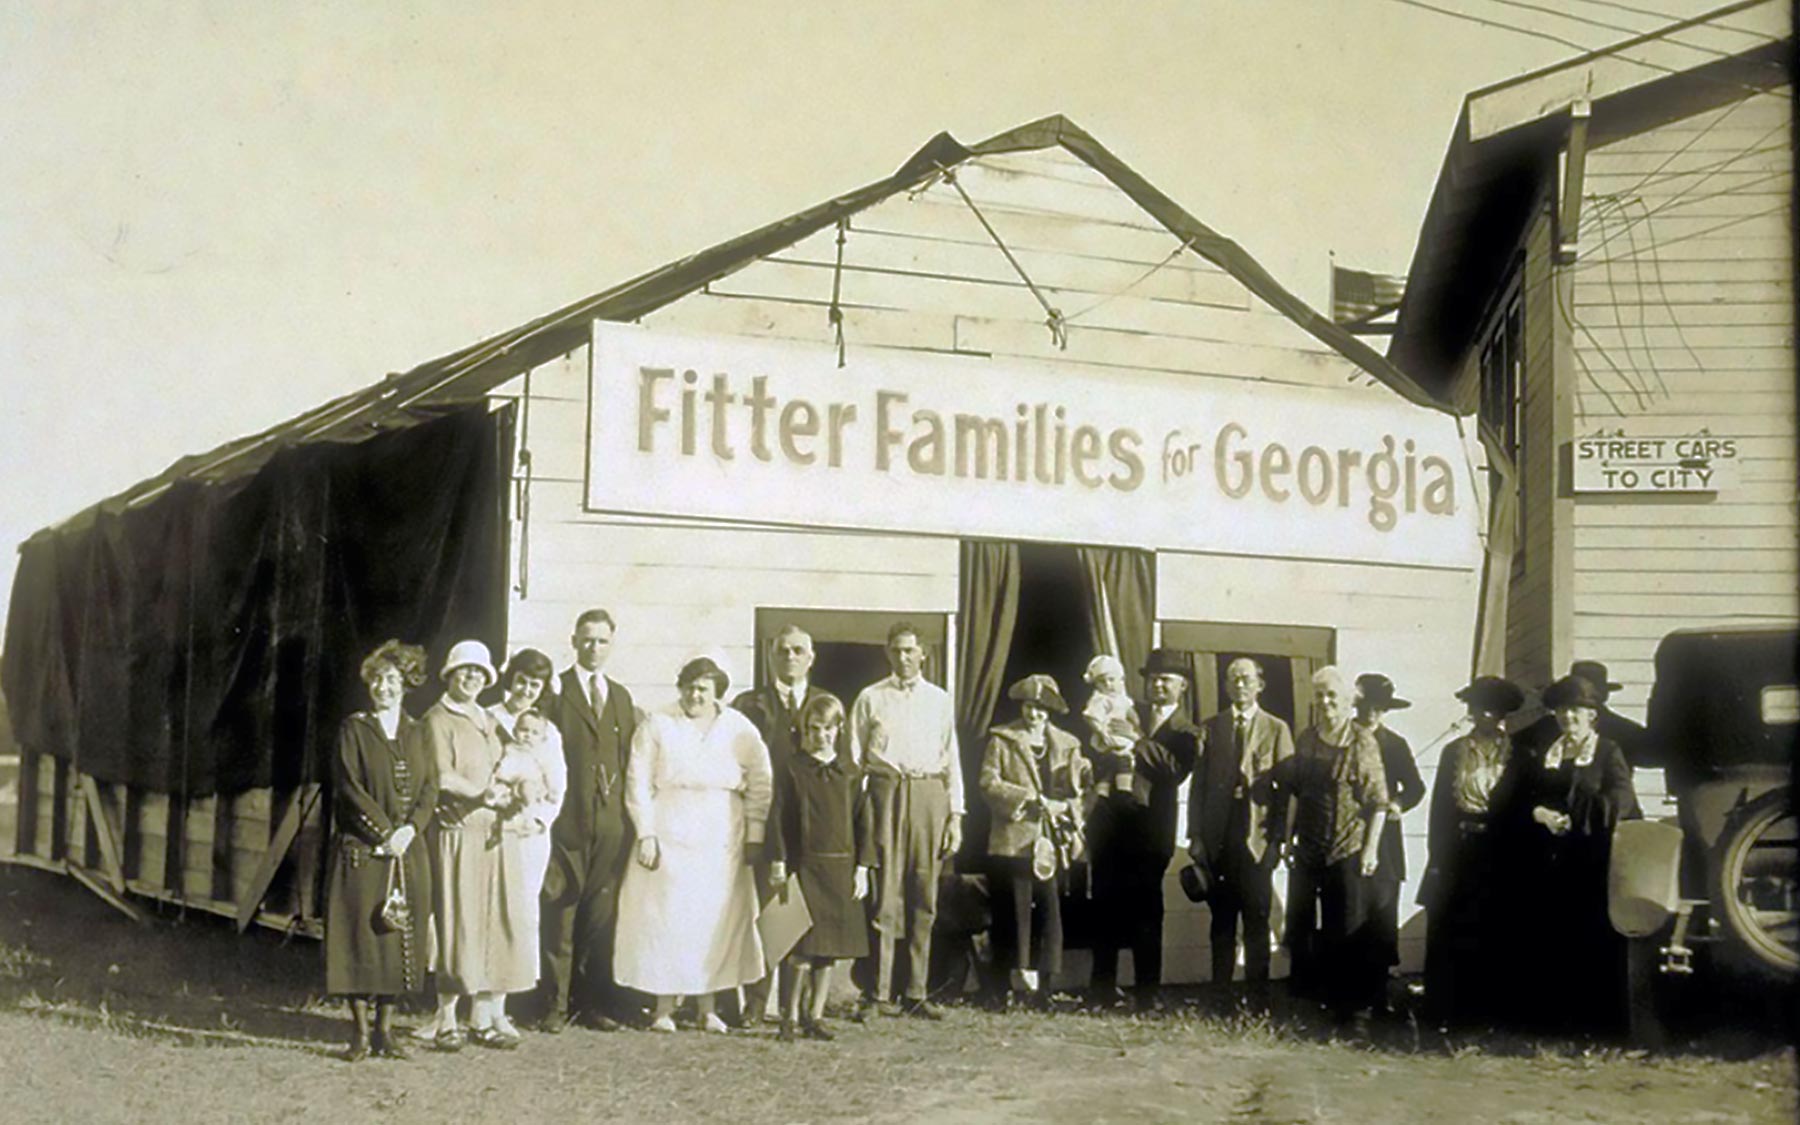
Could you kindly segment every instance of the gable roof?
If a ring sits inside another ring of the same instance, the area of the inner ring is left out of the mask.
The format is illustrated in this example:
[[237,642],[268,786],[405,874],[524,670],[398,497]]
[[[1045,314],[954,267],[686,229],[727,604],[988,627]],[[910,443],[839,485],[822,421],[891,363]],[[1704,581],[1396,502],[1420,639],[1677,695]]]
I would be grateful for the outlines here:
[[932,138],[892,175],[663,266],[475,344],[326,403],[275,426],[175,462],[168,469],[72,517],[58,527],[81,527],[96,511],[128,508],[152,501],[180,480],[220,484],[251,475],[280,448],[317,441],[358,441],[384,431],[411,425],[479,400],[506,380],[584,344],[593,320],[634,321],[762,257],[779,251],[845,218],[919,186],[964,162],[984,156],[1061,147],[1099,173],[1199,256],[1216,265],[1295,324],[1416,404],[1442,409],[1442,405],[1389,360],[1287,290],[1237,243],[1200,222],[1067,118],[1054,114],[966,147],[944,132]]
[[[1794,41],[1785,5],[1771,0],[1742,1],[1469,93],[1463,103],[1419,234],[1388,357],[1441,400],[1449,394],[1455,366],[1473,340],[1497,290],[1505,283],[1523,231],[1544,191],[1554,189],[1558,156],[1568,136],[1571,102],[1584,99],[1592,105],[1587,137],[1590,148],[1787,84]],[[1710,61],[1691,66],[1697,51],[1711,55]]]

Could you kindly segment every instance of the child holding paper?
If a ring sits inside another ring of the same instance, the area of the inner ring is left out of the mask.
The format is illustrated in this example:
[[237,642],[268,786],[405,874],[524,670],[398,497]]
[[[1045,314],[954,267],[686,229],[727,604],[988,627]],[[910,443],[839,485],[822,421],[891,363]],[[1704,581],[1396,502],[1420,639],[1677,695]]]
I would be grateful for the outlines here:
[[869,893],[871,870],[876,864],[872,809],[862,786],[862,772],[841,742],[845,708],[836,697],[824,692],[807,701],[798,718],[802,746],[777,784],[782,787],[779,830],[770,834],[771,844],[784,859],[772,865],[772,880],[790,870],[814,922],[780,966],[781,1019],[778,1039],[793,1041],[797,1024],[805,1038],[829,1041],[835,1037],[822,1023],[834,961],[868,956],[867,919],[861,902]]

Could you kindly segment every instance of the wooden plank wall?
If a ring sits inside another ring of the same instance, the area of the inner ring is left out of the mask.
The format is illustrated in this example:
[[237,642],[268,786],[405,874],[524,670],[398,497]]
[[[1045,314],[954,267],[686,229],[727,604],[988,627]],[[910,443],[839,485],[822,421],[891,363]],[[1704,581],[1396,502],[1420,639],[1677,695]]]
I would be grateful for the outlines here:
[[1797,562],[1795,383],[1790,86],[1778,96],[1757,96],[1602,146],[1590,155],[1581,260],[1575,268],[1576,355],[1596,377],[1577,386],[1577,428],[1625,425],[1635,433],[1678,436],[1703,428],[1740,439],[1741,483],[1711,498],[1579,496],[1575,503],[1574,645],[1577,655],[1602,660],[1625,687],[1617,698],[1621,710],[1640,717],[1653,676],[1656,640],[1676,627],[1800,616],[1800,566]]
[[[1390,676],[1414,707],[1391,714],[1391,726],[1412,744],[1427,787],[1432,783],[1443,735],[1464,710],[1452,694],[1466,683],[1479,578],[1475,572],[1281,560],[1166,552],[1158,555],[1158,619],[1309,625],[1335,629],[1337,662],[1348,675],[1377,670]],[[1172,870],[1165,882],[1165,952],[1169,980],[1202,980],[1209,973],[1208,911],[1186,900]],[[1422,805],[1403,820],[1409,880],[1402,890],[1402,966],[1415,972],[1423,965],[1423,919],[1414,901],[1426,858],[1426,808]],[[1444,628],[1445,619],[1458,621],[1460,628]],[[1285,882],[1277,882],[1277,891],[1285,897]]]
[[[173,803],[168,795],[103,782],[99,788],[102,803],[120,835],[119,844],[127,889],[135,895],[234,916],[277,826],[271,823],[271,791],[254,789],[228,798],[211,796]],[[59,758],[26,752],[22,758],[20,793],[22,815],[17,860],[58,869],[65,860],[101,873],[102,855],[78,774]],[[317,933],[323,915],[315,884],[328,840],[322,801],[312,800],[302,828],[262,904],[258,921],[284,928],[292,924],[302,932]]]

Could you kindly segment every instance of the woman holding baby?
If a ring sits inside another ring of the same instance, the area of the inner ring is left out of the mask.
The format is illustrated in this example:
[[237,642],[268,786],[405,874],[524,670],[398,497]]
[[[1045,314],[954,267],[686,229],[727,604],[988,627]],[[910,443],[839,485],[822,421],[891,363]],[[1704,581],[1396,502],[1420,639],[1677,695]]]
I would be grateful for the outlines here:
[[[498,680],[485,644],[468,639],[451,647],[442,672],[446,692],[421,720],[426,744],[437,767],[439,800],[435,831],[438,1008],[433,1022],[418,1033],[443,1051],[458,1051],[466,1039],[457,1022],[461,997],[470,997],[468,1040],[485,1047],[508,1050],[518,1045],[519,1034],[504,1011],[505,995],[534,988],[538,973],[537,889],[543,877],[543,863],[528,846],[533,824],[545,823],[547,772],[533,769],[537,750],[529,751],[530,760],[508,759],[503,722],[476,700]],[[515,731],[528,706],[515,699],[512,720]],[[534,734],[542,750],[547,733]],[[529,784],[535,773],[544,786]]]

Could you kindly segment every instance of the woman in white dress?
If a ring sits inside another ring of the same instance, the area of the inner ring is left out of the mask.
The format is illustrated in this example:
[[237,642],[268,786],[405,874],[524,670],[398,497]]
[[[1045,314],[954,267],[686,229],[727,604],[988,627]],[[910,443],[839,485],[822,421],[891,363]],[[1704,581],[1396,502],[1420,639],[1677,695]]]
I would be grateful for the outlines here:
[[636,730],[626,773],[626,807],[638,837],[636,857],[621,886],[614,968],[617,981],[655,996],[652,1031],[674,1031],[673,1008],[681,996],[695,996],[703,1028],[724,1033],[726,1026],[713,1009],[713,994],[750,983],[765,975],[764,955],[755,925],[758,904],[750,858],[761,852],[772,799],[772,774],[767,747],[747,717],[719,703],[730,683],[718,661],[702,656],[684,664],[677,679],[680,699],[676,707],[650,715]]

